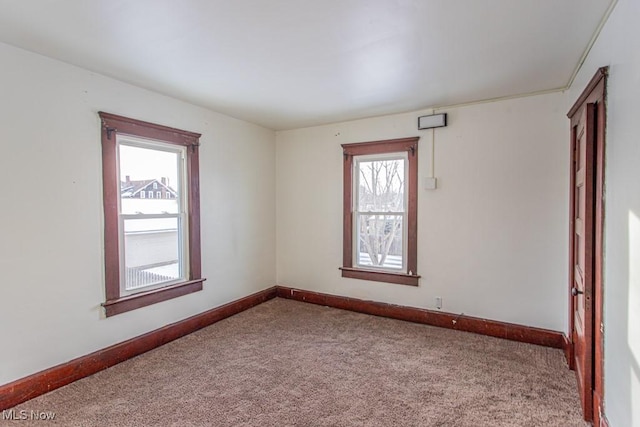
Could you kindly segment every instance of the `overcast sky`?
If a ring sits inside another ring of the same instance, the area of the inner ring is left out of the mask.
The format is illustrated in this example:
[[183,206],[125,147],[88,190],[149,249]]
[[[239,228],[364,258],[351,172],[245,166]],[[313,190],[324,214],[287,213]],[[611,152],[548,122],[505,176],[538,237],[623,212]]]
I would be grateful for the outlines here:
[[168,152],[120,144],[120,177],[121,181],[125,181],[128,174],[131,180],[158,179],[162,177],[168,177],[170,185],[174,188],[177,182],[178,172],[178,162],[179,154],[174,152]]

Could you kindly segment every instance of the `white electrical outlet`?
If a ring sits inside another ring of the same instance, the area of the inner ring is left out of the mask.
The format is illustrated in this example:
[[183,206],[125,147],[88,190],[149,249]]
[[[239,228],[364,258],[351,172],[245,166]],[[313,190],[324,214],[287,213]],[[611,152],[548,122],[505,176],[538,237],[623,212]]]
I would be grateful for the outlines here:
[[436,299],[436,307],[437,309],[441,309],[442,307],[442,299],[443,298],[439,297],[434,298]]

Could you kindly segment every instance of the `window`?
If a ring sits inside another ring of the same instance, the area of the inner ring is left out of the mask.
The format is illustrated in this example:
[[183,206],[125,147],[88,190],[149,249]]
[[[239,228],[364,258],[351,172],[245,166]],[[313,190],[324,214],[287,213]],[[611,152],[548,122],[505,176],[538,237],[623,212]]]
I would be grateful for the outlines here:
[[171,194],[170,192],[166,192],[165,195],[166,199],[170,199],[171,198]]
[[158,186],[157,182],[154,182],[153,185],[153,189],[156,190],[157,190]]
[[[184,131],[101,112],[102,128],[103,186],[105,229],[105,288],[106,300],[103,304],[107,317],[201,290],[205,279],[201,277],[198,166],[199,134]],[[171,177],[176,196],[169,200],[161,200],[161,191],[157,195],[160,201],[152,201],[155,192],[143,190],[150,182],[161,177]],[[125,186],[139,189],[140,198],[134,197],[132,191],[123,191]]]
[[348,144],[343,144],[344,158],[343,241],[343,257],[342,276],[352,278],[417,286],[420,277],[417,273],[417,159],[418,137]]

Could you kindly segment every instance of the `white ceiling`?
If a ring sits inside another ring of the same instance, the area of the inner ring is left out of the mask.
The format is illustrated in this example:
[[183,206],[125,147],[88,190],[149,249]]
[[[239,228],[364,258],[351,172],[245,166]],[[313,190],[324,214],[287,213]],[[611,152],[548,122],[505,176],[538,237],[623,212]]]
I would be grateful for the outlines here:
[[121,80],[274,129],[288,129],[373,116],[565,88],[613,0],[179,0],[0,0],[0,41],[92,70]]

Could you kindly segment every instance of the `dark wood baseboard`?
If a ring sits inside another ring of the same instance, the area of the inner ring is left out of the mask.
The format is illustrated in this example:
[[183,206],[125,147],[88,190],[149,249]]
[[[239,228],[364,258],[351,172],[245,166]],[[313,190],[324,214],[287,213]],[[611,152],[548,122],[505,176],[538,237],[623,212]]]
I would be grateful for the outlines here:
[[572,344],[567,336],[563,334],[562,339],[563,339],[562,346],[562,347],[568,367],[572,370],[574,369],[573,358],[573,348]]
[[276,297],[276,288],[274,287],[248,296],[186,319],[163,327],[145,334],[70,361],[4,385],[0,386],[0,411],[10,408],[48,392],[93,374],[179,338]]
[[[480,334],[517,341],[563,349],[567,355],[567,339],[559,332],[461,315],[338,296],[277,286],[262,291],[134,338],[4,385],[0,386],[0,410],[7,409],[146,352],[271,299],[278,297],[317,304],[357,312]],[[601,424],[608,427],[604,415]]]
[[306,302],[357,312],[446,328],[496,337],[510,340],[563,349],[564,336],[561,332],[467,316],[378,302],[361,300],[353,298],[331,295],[279,286],[277,286],[277,296],[283,298]]

